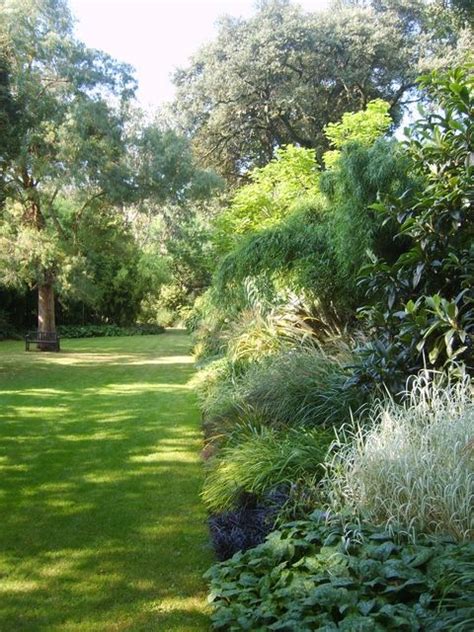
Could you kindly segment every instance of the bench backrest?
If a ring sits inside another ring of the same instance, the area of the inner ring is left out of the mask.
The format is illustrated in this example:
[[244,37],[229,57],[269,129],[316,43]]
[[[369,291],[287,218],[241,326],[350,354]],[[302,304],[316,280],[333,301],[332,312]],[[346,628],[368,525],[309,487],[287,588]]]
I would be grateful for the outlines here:
[[54,332],[49,332],[37,331],[29,334],[28,335],[29,338],[34,338],[35,340],[47,342],[54,342],[58,340],[58,335]]

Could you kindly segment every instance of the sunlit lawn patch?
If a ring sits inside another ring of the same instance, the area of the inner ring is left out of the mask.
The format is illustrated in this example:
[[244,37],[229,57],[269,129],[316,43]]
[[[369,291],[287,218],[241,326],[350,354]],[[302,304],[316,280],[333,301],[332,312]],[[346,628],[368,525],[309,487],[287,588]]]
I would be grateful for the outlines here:
[[21,343],[0,343],[0,630],[10,631],[174,631],[196,631],[209,629],[205,602],[206,587],[201,576],[211,561],[205,523],[205,512],[199,500],[201,481],[199,420],[192,391],[187,383],[192,373],[186,334],[176,331],[160,336],[64,341],[61,354],[24,353]]

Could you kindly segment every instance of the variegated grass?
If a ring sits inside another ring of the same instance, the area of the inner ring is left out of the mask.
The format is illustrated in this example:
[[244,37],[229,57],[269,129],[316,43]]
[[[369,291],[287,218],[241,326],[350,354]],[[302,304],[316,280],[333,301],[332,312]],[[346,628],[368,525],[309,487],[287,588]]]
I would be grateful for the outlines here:
[[336,511],[349,510],[372,522],[401,527],[411,534],[422,533],[449,534],[459,541],[471,539],[474,533],[473,514],[474,486],[474,406],[471,383],[468,376],[456,382],[441,383],[436,375],[424,372],[411,383],[402,403],[389,399],[374,406],[365,419],[344,428],[333,445],[324,484],[332,505]]

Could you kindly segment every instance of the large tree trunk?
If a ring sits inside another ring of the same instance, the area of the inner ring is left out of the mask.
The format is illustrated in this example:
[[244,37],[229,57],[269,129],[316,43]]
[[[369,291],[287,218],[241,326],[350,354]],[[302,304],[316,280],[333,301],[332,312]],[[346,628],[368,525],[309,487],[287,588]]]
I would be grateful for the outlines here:
[[[43,332],[49,332],[56,333],[55,313],[54,292],[53,284],[45,284],[38,285],[38,331]],[[48,346],[42,346],[40,342],[38,345],[38,349],[48,349]]]

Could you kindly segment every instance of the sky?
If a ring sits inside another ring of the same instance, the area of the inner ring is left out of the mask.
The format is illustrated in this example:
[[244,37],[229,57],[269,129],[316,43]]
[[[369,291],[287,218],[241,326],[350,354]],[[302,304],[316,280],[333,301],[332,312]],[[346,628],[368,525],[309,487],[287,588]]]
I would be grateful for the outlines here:
[[[203,44],[213,39],[216,33],[216,21],[221,15],[249,17],[254,11],[255,0],[68,0],[76,21],[76,36],[90,47],[101,49],[121,61],[129,63],[135,68],[139,86],[137,97],[144,108],[155,108],[172,99],[174,92],[170,78],[175,68],[185,66],[190,56]],[[300,0],[296,2],[307,10],[315,11],[327,6],[329,0]]]

